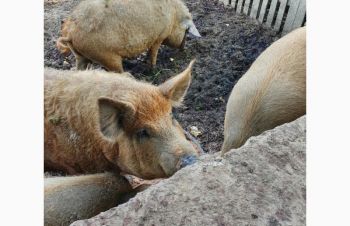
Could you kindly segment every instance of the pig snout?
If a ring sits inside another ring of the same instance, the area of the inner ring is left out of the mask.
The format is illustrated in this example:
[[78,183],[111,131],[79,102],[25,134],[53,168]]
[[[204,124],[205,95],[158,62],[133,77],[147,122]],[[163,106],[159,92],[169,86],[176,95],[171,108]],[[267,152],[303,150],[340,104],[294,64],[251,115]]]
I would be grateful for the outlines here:
[[196,162],[198,158],[199,155],[190,143],[186,144],[188,145],[184,145],[184,147],[173,152],[163,152],[160,156],[160,165],[166,175],[169,176],[173,175],[175,172],[184,167],[192,164]]
[[199,158],[195,155],[185,155],[181,157],[177,165],[177,169],[180,169],[184,167],[195,163],[198,159]]

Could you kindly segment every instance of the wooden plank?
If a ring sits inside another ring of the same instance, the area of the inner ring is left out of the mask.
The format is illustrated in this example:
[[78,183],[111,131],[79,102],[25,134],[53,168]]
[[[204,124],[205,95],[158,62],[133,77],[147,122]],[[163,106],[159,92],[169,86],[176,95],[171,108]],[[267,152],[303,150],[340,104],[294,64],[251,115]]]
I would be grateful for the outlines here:
[[279,30],[280,27],[282,22],[284,12],[287,4],[287,0],[280,0],[280,5],[277,16],[275,26],[274,24],[274,29],[277,30]]
[[235,8],[236,6],[236,0],[231,0],[231,4],[232,8]]
[[236,12],[241,13],[242,11],[242,6],[243,0],[239,0],[237,6]]
[[262,23],[263,21],[264,16],[266,11],[268,0],[263,0],[260,11],[258,20]]
[[267,18],[266,25],[272,27],[273,18],[275,14],[276,9],[278,0],[272,0],[271,3],[269,13]]
[[243,10],[243,13],[247,15],[248,15],[249,8],[250,2],[253,0],[246,0],[245,3]]
[[284,25],[283,32],[284,33],[288,32],[292,30],[294,21],[296,17],[300,3],[300,0],[292,0],[294,1],[289,1],[289,9],[287,17]]
[[292,27],[293,29],[298,27],[302,26],[303,21],[306,13],[306,0],[301,0],[299,6],[296,16],[296,17],[293,23],[293,27]]
[[303,21],[302,26],[306,26],[307,20],[307,16],[305,12],[305,16]]
[[252,8],[251,10],[250,17],[256,19],[259,5],[260,4],[260,0],[253,0]]
[[224,3],[225,5],[229,5],[229,0],[219,0],[219,1]]

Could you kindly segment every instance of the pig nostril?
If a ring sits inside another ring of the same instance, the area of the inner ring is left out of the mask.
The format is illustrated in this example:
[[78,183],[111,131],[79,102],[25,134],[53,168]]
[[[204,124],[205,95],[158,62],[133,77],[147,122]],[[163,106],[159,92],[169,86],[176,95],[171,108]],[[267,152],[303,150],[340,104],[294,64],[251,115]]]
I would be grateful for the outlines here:
[[196,157],[198,156],[191,155],[187,155],[182,157],[181,158],[179,162],[179,167],[180,169],[184,167],[192,164],[196,162],[198,158]]

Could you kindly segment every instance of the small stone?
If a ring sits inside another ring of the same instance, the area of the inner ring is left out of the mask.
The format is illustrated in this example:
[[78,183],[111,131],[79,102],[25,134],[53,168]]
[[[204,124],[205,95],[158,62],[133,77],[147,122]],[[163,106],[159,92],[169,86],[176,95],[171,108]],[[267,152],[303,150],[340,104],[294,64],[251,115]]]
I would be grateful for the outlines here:
[[190,128],[190,132],[193,136],[197,137],[201,135],[203,133],[200,131],[199,130],[196,126],[191,126]]
[[241,165],[245,167],[248,166],[247,162],[242,162]]
[[54,125],[58,125],[59,124],[61,120],[60,117],[56,116],[52,116],[48,118],[49,122],[50,122]]
[[222,160],[222,157],[217,157],[213,160],[217,162],[222,162],[223,158]]

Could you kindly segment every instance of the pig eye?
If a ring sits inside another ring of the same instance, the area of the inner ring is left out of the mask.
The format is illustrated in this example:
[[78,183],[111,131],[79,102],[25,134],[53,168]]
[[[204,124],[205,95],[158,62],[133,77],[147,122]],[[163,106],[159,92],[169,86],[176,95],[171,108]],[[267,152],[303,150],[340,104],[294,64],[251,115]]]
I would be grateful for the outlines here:
[[136,134],[136,135],[138,139],[142,139],[149,138],[150,136],[149,131],[148,133],[147,129],[143,129],[139,130]]

